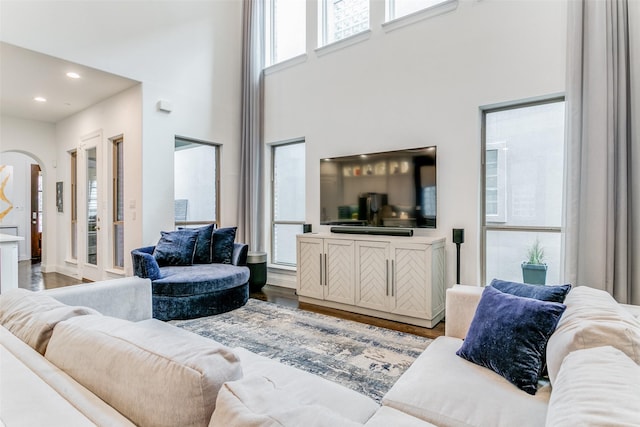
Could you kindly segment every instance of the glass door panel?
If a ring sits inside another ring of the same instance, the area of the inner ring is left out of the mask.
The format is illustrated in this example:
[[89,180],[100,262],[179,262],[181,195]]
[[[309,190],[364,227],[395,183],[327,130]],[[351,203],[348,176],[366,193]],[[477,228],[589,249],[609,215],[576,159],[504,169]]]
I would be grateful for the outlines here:
[[87,211],[87,240],[86,264],[97,265],[98,250],[97,237],[97,233],[99,229],[98,223],[99,219],[98,214],[98,192],[97,169],[97,150],[94,146],[86,151],[87,171],[87,183],[86,181],[87,195],[86,205]]

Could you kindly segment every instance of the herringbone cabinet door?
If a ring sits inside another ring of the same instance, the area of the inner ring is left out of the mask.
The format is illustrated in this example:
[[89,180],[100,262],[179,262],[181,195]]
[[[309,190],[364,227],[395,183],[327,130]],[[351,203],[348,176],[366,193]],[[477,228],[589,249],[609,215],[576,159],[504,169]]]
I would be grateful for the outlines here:
[[298,238],[298,279],[297,290],[299,295],[323,299],[324,291],[322,282],[323,256],[323,239],[310,239]]
[[431,247],[428,245],[407,245],[405,246],[395,247],[393,251],[395,264],[393,269],[394,281],[395,308],[392,312],[418,317],[423,317],[430,313],[430,297],[429,293],[431,272],[430,264],[431,254]]
[[356,305],[363,307],[386,311],[389,309],[389,274],[388,269],[390,264],[389,257],[389,244],[384,242],[376,242],[360,241],[356,243]]
[[325,252],[326,256],[325,269],[326,278],[325,299],[331,301],[351,304],[355,304],[354,279],[354,242],[350,241],[325,239]]

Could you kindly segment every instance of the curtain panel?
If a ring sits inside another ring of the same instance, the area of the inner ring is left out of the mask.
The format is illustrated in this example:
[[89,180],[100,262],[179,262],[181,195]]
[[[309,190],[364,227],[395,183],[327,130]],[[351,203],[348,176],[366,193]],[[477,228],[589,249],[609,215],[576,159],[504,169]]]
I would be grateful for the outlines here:
[[638,250],[640,238],[640,181],[638,177],[638,76],[638,44],[638,4],[633,4],[630,13],[628,0],[569,0],[568,7],[566,113],[567,128],[565,162],[564,251],[564,279],[575,285],[584,285],[608,291],[618,302],[640,304],[640,254]]
[[263,59],[264,43],[263,38],[264,4],[263,0],[243,0],[243,13],[242,88],[241,149],[238,202],[238,241],[247,243],[251,251],[264,251],[263,245],[264,227],[264,193],[262,185],[264,154],[262,138],[263,84]]

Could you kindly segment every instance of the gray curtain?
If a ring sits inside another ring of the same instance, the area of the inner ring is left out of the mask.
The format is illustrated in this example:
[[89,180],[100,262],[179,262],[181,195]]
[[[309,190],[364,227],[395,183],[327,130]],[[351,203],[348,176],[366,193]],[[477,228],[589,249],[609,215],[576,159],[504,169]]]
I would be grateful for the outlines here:
[[564,231],[564,280],[577,285],[586,285],[608,291],[620,303],[640,303],[640,255],[638,242],[640,235],[640,193],[638,140],[638,71],[638,39],[630,39],[630,33],[638,37],[638,28],[630,29],[630,23],[639,24],[636,5],[632,5],[631,16],[627,0],[570,0],[568,7],[568,32],[566,104],[567,138],[566,145]]
[[238,233],[237,240],[248,244],[251,251],[264,251],[263,244],[264,209],[263,202],[264,198],[262,188],[264,150],[262,141],[263,71],[263,53],[264,49],[263,34],[263,18],[264,12],[262,0],[243,0],[243,19],[242,110],[241,149],[239,186],[238,225]]

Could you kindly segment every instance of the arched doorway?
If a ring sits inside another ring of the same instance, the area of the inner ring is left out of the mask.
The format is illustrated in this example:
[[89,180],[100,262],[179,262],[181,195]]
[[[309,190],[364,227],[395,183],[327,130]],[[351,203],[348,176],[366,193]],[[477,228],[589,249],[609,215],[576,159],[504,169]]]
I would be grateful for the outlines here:
[[19,243],[18,253],[19,261],[29,261],[40,262],[43,256],[43,249],[42,240],[44,224],[44,173],[41,162],[30,154],[16,151],[0,152],[0,233],[21,236],[25,240]]

